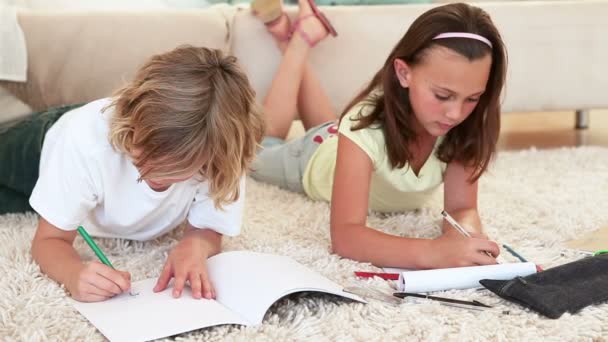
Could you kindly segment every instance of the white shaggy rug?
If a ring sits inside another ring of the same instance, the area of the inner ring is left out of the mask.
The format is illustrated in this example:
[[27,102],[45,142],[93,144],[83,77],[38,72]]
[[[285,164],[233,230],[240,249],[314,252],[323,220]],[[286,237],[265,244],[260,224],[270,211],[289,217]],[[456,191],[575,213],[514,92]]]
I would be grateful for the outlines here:
[[[574,315],[566,314],[557,320],[550,320],[502,300],[486,291],[466,290],[443,294],[460,298],[477,299],[510,310],[509,316],[493,312],[477,312],[432,304],[403,304],[397,308],[383,303],[358,304],[326,295],[300,294],[281,300],[269,310],[262,325],[255,327],[224,326],[194,331],[174,338],[181,341],[258,340],[264,341],[319,340],[362,341],[407,340],[519,340],[600,341],[608,339],[608,304],[589,307]],[[510,244],[526,257],[546,267],[558,265],[579,258],[575,253],[562,253],[562,242],[608,224],[608,149],[591,147],[542,151],[501,152],[490,172],[482,178],[480,188],[480,210],[488,235],[498,241]],[[69,305],[64,291],[58,285],[41,274],[29,255],[30,242],[35,229],[35,215],[0,215],[0,340],[43,340],[88,341],[103,340],[103,336]],[[329,204],[310,201],[303,196],[250,180],[249,184],[246,225],[240,237],[225,240],[224,250],[246,249],[255,251],[287,255],[344,285],[365,284],[389,290],[390,283],[382,280],[356,280],[352,275],[354,270],[379,270],[370,265],[357,263],[329,253]],[[178,234],[174,233],[147,243],[98,239],[101,247],[119,268],[131,271],[134,280],[156,276]],[[422,237],[433,237],[439,234],[440,206],[413,212],[391,215],[371,214],[368,224],[394,234]],[[77,239],[77,249],[87,259],[95,258],[81,239]],[[509,255],[502,255],[503,260],[515,260]]]

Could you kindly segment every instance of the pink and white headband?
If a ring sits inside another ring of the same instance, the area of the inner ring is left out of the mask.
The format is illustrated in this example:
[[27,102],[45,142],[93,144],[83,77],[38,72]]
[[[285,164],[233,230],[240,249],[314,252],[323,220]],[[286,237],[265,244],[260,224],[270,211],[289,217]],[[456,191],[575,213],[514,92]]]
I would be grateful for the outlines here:
[[442,33],[433,38],[433,40],[439,39],[450,38],[463,38],[474,39],[482,42],[486,44],[491,48],[492,48],[492,43],[486,38],[480,35],[474,34],[475,33],[461,32],[449,32],[445,33]]

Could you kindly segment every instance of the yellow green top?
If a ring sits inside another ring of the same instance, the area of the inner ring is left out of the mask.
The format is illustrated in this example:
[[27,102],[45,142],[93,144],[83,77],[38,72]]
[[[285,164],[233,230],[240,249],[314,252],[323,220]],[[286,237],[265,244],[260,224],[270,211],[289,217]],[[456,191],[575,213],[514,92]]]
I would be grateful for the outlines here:
[[[376,211],[391,212],[416,209],[438,200],[438,191],[442,185],[446,164],[437,159],[435,152],[443,138],[437,139],[434,150],[422,167],[417,176],[407,164],[402,168],[392,170],[385,146],[385,139],[382,129],[372,126],[352,132],[351,127],[357,125],[359,115],[368,115],[373,107],[362,102],[352,108],[341,121],[338,132],[351,140],[369,156],[373,165],[373,172],[370,185],[369,208]],[[333,136],[324,140],[313,155],[308,163],[303,176],[303,186],[306,193],[311,199],[330,201],[336,161],[337,147],[337,136]]]

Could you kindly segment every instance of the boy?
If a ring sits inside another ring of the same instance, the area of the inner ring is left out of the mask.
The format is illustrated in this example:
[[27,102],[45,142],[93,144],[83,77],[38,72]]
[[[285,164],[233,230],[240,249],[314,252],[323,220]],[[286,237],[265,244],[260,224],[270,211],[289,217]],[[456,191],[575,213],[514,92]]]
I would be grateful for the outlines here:
[[[102,301],[130,289],[130,275],[97,262],[84,264],[73,247],[77,227],[82,224],[94,236],[149,240],[168,232],[186,220],[186,229],[182,238],[169,255],[154,290],[163,291],[174,276],[173,297],[179,297],[187,280],[195,298],[213,298],[215,294],[206,272],[206,259],[220,251],[222,235],[237,236],[242,220],[246,171],[254,155],[263,131],[263,121],[255,105],[255,96],[246,76],[240,69],[234,57],[226,57],[218,50],[190,47],[181,47],[170,52],[154,56],[137,72],[134,79],[111,98],[98,100],[67,112],[54,123],[43,115],[36,117],[30,125],[42,120],[44,129],[33,130],[34,140],[44,141],[41,152],[39,175],[28,204],[41,216],[32,246],[32,254],[42,271],[66,287],[74,299],[81,301]],[[2,163],[18,170],[14,157]],[[13,150],[22,148],[13,135]],[[2,135],[10,136],[12,128]]]

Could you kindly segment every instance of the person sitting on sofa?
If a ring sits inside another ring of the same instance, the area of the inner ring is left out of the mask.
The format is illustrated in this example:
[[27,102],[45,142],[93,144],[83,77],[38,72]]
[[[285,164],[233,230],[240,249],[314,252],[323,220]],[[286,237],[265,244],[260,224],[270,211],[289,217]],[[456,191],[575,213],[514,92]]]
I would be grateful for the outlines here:
[[[253,7],[283,51],[282,61],[263,104],[267,120],[266,135],[252,167],[252,178],[303,193],[313,199],[331,201],[331,241],[333,251],[341,256],[382,266],[423,269],[492,264],[499,253],[498,245],[484,236],[477,206],[478,181],[494,155],[500,126],[500,96],[506,75],[506,52],[500,35],[487,13],[479,8],[461,3],[448,4],[431,9],[417,18],[391,52],[382,68],[343,111],[338,122],[328,99],[307,62],[307,56],[313,46],[335,30],[310,0],[300,0],[298,17],[292,25],[282,12],[280,0],[257,0],[265,3]],[[409,210],[424,207],[444,184],[444,209],[471,231],[472,238],[466,238],[443,222],[442,235],[435,239],[422,239],[390,235],[366,226],[368,209],[386,212]],[[307,132],[300,138],[284,142],[297,111]]]
[[[130,274],[97,262],[83,263],[72,245],[81,224],[94,236],[140,240],[154,239],[185,222],[186,228],[181,239],[169,254],[154,290],[163,291],[174,277],[173,296],[179,297],[187,280],[191,285],[193,298],[211,298],[216,296],[206,270],[206,259],[220,251],[222,235],[234,236],[240,232],[244,206],[246,172],[263,135],[263,117],[257,108],[253,89],[234,57],[225,55],[219,50],[186,46],[152,57],[136,74],[133,80],[111,97],[92,102],[80,107],[66,107],[38,115],[2,133],[1,164],[14,175],[3,182],[21,180],[12,189],[33,189],[29,202],[41,218],[32,244],[32,254],[42,271],[67,288],[73,298],[80,301],[102,301],[130,289]],[[30,168],[39,169],[33,164],[40,158],[39,177],[20,178],[19,173]],[[28,209],[25,203],[11,207]]]

